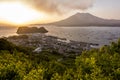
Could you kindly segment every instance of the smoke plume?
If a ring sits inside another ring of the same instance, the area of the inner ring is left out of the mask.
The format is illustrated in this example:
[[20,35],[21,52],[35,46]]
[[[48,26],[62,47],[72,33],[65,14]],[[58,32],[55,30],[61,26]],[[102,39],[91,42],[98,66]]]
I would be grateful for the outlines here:
[[64,13],[65,11],[72,10],[85,10],[92,6],[94,2],[94,0],[0,0],[1,1],[10,1],[8,2],[15,1],[19,1],[24,2],[33,7],[35,7],[35,9],[37,9],[41,11],[43,11],[49,13]]
[[26,0],[27,1],[29,1],[27,2],[31,4],[37,9],[39,9],[46,12],[53,13],[63,13],[66,9],[67,11],[70,10],[79,10],[77,9],[83,10],[87,9],[93,5],[94,1],[95,0],[28,0],[30,1]]

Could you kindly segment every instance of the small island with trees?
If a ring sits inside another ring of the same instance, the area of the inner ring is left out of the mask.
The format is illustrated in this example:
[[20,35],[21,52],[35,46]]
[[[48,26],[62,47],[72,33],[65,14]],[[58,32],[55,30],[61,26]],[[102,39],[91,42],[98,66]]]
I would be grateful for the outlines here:
[[35,33],[47,33],[48,31],[43,27],[38,28],[36,27],[19,27],[17,31],[17,34],[22,34]]

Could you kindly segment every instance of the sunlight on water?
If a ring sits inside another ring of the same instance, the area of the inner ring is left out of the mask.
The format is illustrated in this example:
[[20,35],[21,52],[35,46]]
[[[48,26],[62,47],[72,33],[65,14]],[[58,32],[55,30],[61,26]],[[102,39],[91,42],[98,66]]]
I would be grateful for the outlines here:
[[102,45],[108,44],[113,41],[116,41],[119,37],[120,39],[120,28],[118,27],[99,27],[101,28],[97,27],[51,27],[53,28],[49,27],[46,27],[50,32],[47,34],[60,37],[65,38],[72,40],[84,42],[94,43],[98,43]]
[[0,29],[0,37],[6,37],[14,35],[18,35],[16,33],[17,28],[14,28],[10,29]]

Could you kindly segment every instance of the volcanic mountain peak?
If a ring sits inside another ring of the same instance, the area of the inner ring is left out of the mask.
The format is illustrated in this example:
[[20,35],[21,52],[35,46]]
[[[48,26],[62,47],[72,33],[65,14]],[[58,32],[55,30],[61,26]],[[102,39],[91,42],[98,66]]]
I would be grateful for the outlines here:
[[68,18],[57,22],[51,23],[52,25],[63,26],[120,26],[120,20],[110,20],[101,18],[93,15],[89,13],[76,13],[76,14],[71,16]]

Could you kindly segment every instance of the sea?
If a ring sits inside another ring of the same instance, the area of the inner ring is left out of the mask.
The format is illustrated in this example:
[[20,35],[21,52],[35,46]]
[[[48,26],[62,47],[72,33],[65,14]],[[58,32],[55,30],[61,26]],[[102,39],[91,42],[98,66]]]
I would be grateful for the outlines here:
[[[86,27],[78,27],[80,26],[76,27],[77,26],[70,27],[66,26],[68,27],[64,26],[60,27],[56,26],[44,26],[49,32],[45,35],[55,36],[61,38],[65,38],[69,40],[84,42],[91,43],[99,44],[101,46],[110,44],[112,42],[116,42],[120,37],[120,27],[105,27],[107,26],[101,27],[96,26]],[[0,28],[0,37],[6,37],[15,35],[19,35],[15,32],[17,32],[17,28],[4,29]],[[41,26],[36,26],[39,27]]]

